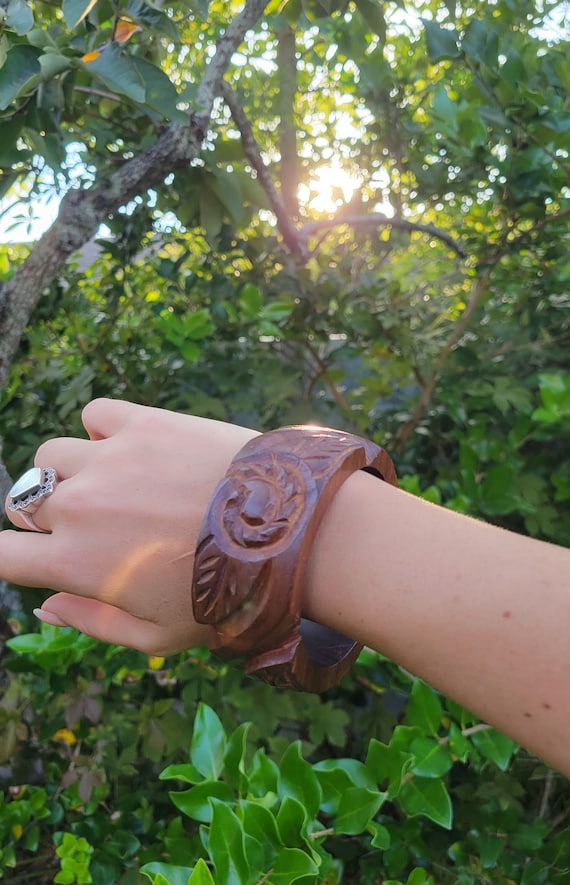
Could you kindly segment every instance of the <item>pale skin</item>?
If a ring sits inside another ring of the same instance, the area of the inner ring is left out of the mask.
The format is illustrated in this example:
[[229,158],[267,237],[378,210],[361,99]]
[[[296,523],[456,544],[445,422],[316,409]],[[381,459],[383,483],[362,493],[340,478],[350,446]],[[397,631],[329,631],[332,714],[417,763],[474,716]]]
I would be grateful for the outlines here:
[[[570,550],[517,535],[429,504],[359,471],[347,480],[325,514],[310,560],[304,614],[382,652],[480,716],[566,774],[570,774],[570,704],[567,697],[570,678]],[[194,621],[190,599],[190,580],[195,542],[208,501],[233,457],[256,431],[232,425],[112,400],[97,400],[87,405],[82,417],[90,439],[62,438],[44,443],[36,453],[36,466],[55,466],[61,481],[54,494],[46,498],[33,518],[44,533],[11,530],[0,533],[0,576],[16,584],[56,590],[37,612],[39,618],[56,626],[72,626],[95,638],[163,655],[208,642],[208,631]],[[11,515],[14,525],[24,528],[17,514]]]

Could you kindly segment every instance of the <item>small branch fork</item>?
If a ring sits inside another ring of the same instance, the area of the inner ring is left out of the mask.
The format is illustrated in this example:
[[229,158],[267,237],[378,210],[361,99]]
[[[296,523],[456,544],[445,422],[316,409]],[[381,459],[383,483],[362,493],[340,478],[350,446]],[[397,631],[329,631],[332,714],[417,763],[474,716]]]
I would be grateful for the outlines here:
[[301,234],[302,239],[306,244],[309,238],[321,231],[342,225],[357,228],[368,228],[387,227],[411,232],[416,231],[424,233],[443,242],[461,258],[465,260],[467,256],[461,245],[448,233],[437,228],[433,225],[410,221],[395,217],[391,218],[380,213],[372,213],[367,215],[355,215],[347,214],[331,219],[325,219],[305,224],[302,229]]
[[238,96],[228,83],[224,82],[222,86],[222,95],[232,115],[233,120],[240,132],[242,143],[246,157],[252,167],[256,171],[258,179],[265,191],[277,220],[277,225],[285,244],[291,252],[305,261],[308,257],[308,250],[295,226],[291,223],[290,218],[282,199],[278,192],[270,172],[263,159],[249,120],[244,111]]

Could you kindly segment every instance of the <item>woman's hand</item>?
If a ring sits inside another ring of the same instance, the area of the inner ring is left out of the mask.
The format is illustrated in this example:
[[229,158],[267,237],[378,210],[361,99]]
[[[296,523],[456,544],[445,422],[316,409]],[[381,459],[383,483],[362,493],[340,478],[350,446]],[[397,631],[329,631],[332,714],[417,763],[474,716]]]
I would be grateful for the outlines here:
[[[191,587],[194,548],[207,504],[233,457],[256,432],[234,425],[108,399],[92,401],[83,411],[83,423],[91,439],[60,438],[47,441],[37,450],[35,466],[55,467],[60,481],[53,494],[44,498],[33,520],[45,533],[8,531],[0,533],[0,576],[14,583],[60,591],[45,601],[37,616],[55,626],[73,626],[90,636],[156,654],[172,653],[207,641],[207,629],[195,623],[192,612]],[[17,512],[8,514],[16,526],[25,527]]]

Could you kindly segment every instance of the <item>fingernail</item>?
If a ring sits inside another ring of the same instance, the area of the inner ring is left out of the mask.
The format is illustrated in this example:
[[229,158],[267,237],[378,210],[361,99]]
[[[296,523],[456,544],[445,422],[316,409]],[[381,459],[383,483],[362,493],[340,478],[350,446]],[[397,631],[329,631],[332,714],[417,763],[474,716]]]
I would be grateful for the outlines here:
[[49,625],[57,627],[64,627],[69,626],[55,614],[51,612],[47,612],[39,608],[35,608],[32,613],[41,621]]

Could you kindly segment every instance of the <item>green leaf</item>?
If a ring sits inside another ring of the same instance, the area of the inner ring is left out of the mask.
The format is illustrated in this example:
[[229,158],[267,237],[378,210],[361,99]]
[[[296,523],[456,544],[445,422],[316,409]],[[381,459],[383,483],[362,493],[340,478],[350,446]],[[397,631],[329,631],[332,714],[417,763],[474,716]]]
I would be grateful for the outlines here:
[[279,771],[278,767],[274,761],[267,756],[263,748],[259,748],[255,753],[252,759],[248,774],[248,783],[250,795],[257,797],[264,797],[269,792],[277,794],[277,786]]
[[63,71],[68,69],[71,64],[70,59],[63,55],[52,52],[41,54],[39,60],[41,69],[42,79],[46,81],[53,78]]
[[275,855],[282,845],[282,841],[274,814],[267,808],[259,803],[246,800],[241,803],[243,818],[244,829],[246,833],[258,842],[262,849],[264,869],[270,869],[273,865]]
[[287,795],[282,802],[277,815],[276,820],[281,840],[286,845],[302,845],[304,841],[308,821],[306,809],[300,801]]
[[372,837],[371,843],[373,847],[383,850],[387,850],[390,846],[391,842],[390,832],[386,827],[377,823],[378,822],[371,821],[366,829],[371,833]]
[[426,777],[440,777],[447,773],[452,766],[452,761],[447,747],[430,738],[418,738],[411,743],[410,749],[414,756],[413,764],[411,770],[414,774]]
[[247,741],[247,736],[252,724],[251,722],[244,722],[232,734],[227,743],[224,758],[224,768],[225,776],[228,782],[239,795],[245,794],[247,790],[248,782],[245,764]]
[[358,9],[365,22],[374,34],[378,35],[384,44],[386,37],[386,22],[383,11],[384,7],[376,0],[355,0]]
[[322,791],[317,777],[310,764],[303,759],[301,752],[301,742],[297,741],[288,747],[281,760],[278,787],[278,793],[281,799],[287,796],[297,799],[306,809],[311,818],[316,817],[322,798]]
[[426,19],[422,19],[426,34],[426,41],[428,53],[431,62],[435,62],[445,59],[459,58],[461,54],[458,44],[458,35],[456,29],[446,29],[442,28],[434,22]]
[[277,855],[268,881],[268,885],[287,885],[307,876],[314,876],[318,875],[319,869],[313,859],[305,852],[297,848],[282,848]]
[[406,719],[408,723],[434,735],[438,735],[443,713],[442,706],[436,691],[417,678],[413,685],[410,700],[406,708]]
[[152,33],[158,32],[167,36],[170,40],[176,44],[180,42],[180,33],[174,21],[160,9],[145,0],[129,0],[126,7],[125,11],[129,17],[141,25],[147,30]]
[[227,739],[225,731],[219,718],[213,709],[200,701],[194,722],[190,751],[191,762],[200,773],[210,780],[216,780],[222,771]]
[[144,103],[146,98],[145,86],[144,81],[134,61],[118,47],[117,43],[110,43],[96,59],[82,64],[87,72],[100,80],[113,92],[124,95],[138,103]]
[[246,283],[240,291],[239,300],[239,304],[247,315],[251,317],[257,317],[260,311],[263,301],[261,293],[258,287],[251,283]]
[[63,0],[62,10],[65,22],[67,26],[70,30],[74,30],[89,13],[93,7],[97,4],[98,0]]
[[205,823],[210,823],[212,816],[212,807],[209,800],[215,798],[226,803],[231,803],[234,799],[234,795],[229,785],[223,782],[217,781],[205,781],[188,790],[179,792],[171,791],[169,795],[174,805],[190,818]]
[[205,184],[200,188],[199,199],[199,204],[200,224],[204,228],[207,240],[210,246],[215,246],[223,225],[224,213],[224,207],[215,193]]
[[6,10],[5,25],[8,29],[14,30],[19,35],[23,35],[29,32],[34,26],[34,17],[30,4],[24,0],[10,0]]
[[335,832],[351,835],[356,835],[364,831],[381,806],[387,794],[359,787],[350,787],[344,792],[339,804],[337,814],[333,822]]
[[209,833],[209,851],[215,870],[215,879],[216,885],[248,885],[250,878],[250,871],[246,857],[243,824],[229,806],[212,798],[213,815]]
[[157,67],[144,59],[137,56],[130,56],[129,59],[134,66],[144,86],[144,103],[163,119],[179,123],[183,125],[188,123],[189,118],[188,114],[178,109],[177,105],[179,97],[174,85],[167,75]]
[[20,93],[31,79],[41,73],[39,58],[41,51],[33,47],[24,45],[16,45],[11,48],[4,64],[0,70],[0,110],[5,110]]
[[264,305],[260,313],[261,319],[266,321],[275,323],[288,318],[295,308],[295,305],[287,302],[274,302]]
[[366,759],[366,766],[377,782],[381,784],[387,783],[387,798],[393,798],[398,795],[404,774],[408,771],[412,763],[413,758],[411,754],[385,744],[375,739],[371,739]]
[[410,815],[424,815],[446,829],[450,829],[452,824],[453,812],[451,800],[448,791],[441,780],[418,777],[413,776],[411,780],[403,784],[398,795],[398,801],[405,812]]
[[203,858],[200,858],[196,864],[188,881],[187,885],[216,885],[215,881],[206,863]]
[[204,777],[191,763],[183,763],[181,764],[174,764],[169,766],[160,773],[159,780],[177,779],[190,784],[196,784],[203,781]]
[[231,172],[219,167],[215,167],[208,179],[210,188],[216,195],[221,203],[225,208],[232,222],[236,225],[242,224],[244,216],[244,202],[238,178],[235,173]]
[[6,641],[6,645],[13,651],[23,654],[32,654],[45,647],[46,643],[44,638],[39,633],[33,633],[29,634],[22,634],[11,638]]
[[504,772],[508,769],[511,758],[517,747],[516,743],[509,738],[493,729],[479,731],[474,733],[471,738],[472,742],[480,753],[486,758],[492,761]]
[[[190,867],[180,866],[172,864],[159,862],[156,861],[145,864],[139,871],[148,877],[154,885],[158,883],[166,883],[166,885],[187,885],[189,878],[194,870]],[[203,880],[205,885],[209,885],[209,880]],[[200,879],[198,882],[201,885]]]

